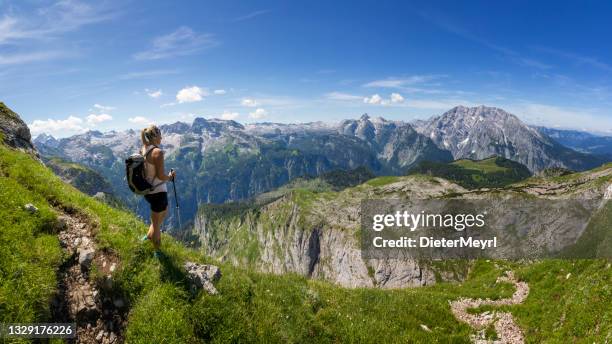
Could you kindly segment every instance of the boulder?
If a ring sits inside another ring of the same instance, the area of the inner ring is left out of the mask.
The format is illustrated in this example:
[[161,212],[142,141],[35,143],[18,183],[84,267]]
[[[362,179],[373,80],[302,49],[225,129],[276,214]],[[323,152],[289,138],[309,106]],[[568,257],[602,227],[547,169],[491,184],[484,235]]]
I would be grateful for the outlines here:
[[208,293],[213,295],[218,294],[218,292],[212,283],[217,281],[221,276],[221,271],[217,266],[204,264],[200,264],[192,262],[186,262],[184,265],[188,278],[191,283],[192,291],[196,291],[202,289]]
[[32,214],[36,213],[38,212],[38,208],[33,205],[34,204],[29,203],[25,205],[24,204],[24,209]]
[[79,256],[79,263],[82,269],[88,270],[93,260],[95,254],[95,250],[90,248],[79,248],[78,252]]

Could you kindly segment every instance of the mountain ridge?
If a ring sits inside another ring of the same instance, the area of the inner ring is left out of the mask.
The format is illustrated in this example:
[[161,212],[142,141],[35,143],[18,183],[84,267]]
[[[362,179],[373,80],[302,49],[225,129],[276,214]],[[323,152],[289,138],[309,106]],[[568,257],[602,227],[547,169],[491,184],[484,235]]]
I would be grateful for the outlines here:
[[[184,219],[193,219],[199,204],[244,200],[279,187],[298,177],[319,175],[335,170],[351,170],[363,166],[377,175],[402,175],[426,160],[443,163],[460,158],[484,158],[495,154],[524,164],[533,172],[552,167],[562,167],[580,171],[604,162],[596,157],[576,152],[557,143],[545,135],[521,122],[517,117],[497,108],[481,106],[476,108],[457,107],[426,122],[411,123],[363,115],[356,119],[347,119],[334,123],[316,122],[287,124],[270,122],[243,124],[231,120],[195,118],[191,124],[180,122],[161,125],[168,166],[175,168],[179,174],[179,197],[185,204],[182,215]],[[123,159],[140,148],[140,136],[137,131],[131,129],[123,131],[92,131],[57,140],[46,135],[39,136],[34,141],[42,155],[62,157],[88,166],[107,178],[114,187],[114,193],[139,215],[146,216],[147,204],[123,187]],[[472,111],[487,120],[485,127],[474,121]],[[455,114],[448,120],[442,120],[450,114]]]

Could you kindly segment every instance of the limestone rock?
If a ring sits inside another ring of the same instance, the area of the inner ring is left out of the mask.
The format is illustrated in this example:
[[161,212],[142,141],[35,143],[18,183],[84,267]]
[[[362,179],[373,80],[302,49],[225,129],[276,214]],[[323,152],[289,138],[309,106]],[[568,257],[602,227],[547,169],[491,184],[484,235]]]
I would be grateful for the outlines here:
[[218,292],[212,283],[216,281],[221,277],[221,271],[217,266],[211,265],[201,264],[190,262],[186,262],[184,265],[185,270],[187,271],[188,277],[192,284],[192,288],[205,290],[208,293],[213,295],[218,294]]
[[78,250],[79,258],[79,262],[80,266],[84,269],[89,269],[90,266],[93,260],[95,254],[95,250],[90,248],[81,248]]
[[34,214],[38,212],[38,208],[33,205],[34,204],[29,203],[25,205],[24,204],[24,209],[32,214]]

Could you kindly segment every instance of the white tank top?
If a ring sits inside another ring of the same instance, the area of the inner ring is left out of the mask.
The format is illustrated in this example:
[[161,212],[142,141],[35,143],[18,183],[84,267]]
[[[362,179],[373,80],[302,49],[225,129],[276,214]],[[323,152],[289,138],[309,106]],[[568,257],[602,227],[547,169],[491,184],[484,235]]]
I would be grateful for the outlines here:
[[161,181],[160,179],[156,177],[156,168],[154,164],[148,162],[146,158],[147,154],[149,150],[153,150],[156,146],[151,145],[145,146],[142,153],[145,158],[145,177],[148,182],[152,185],[157,185],[149,194],[157,193],[162,192],[167,192],[166,183]]

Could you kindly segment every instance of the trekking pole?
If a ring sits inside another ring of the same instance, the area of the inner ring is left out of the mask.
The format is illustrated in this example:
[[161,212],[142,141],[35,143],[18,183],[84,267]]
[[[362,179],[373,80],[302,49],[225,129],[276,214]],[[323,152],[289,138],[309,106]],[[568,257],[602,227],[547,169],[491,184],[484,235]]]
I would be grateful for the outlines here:
[[[172,180],[174,195],[176,207],[175,205],[175,211],[178,221],[179,227],[178,229],[180,230],[182,228],[180,215],[180,211],[178,199],[176,190],[175,181],[175,177],[173,177]],[[175,170],[171,169],[171,173],[172,172]]]

